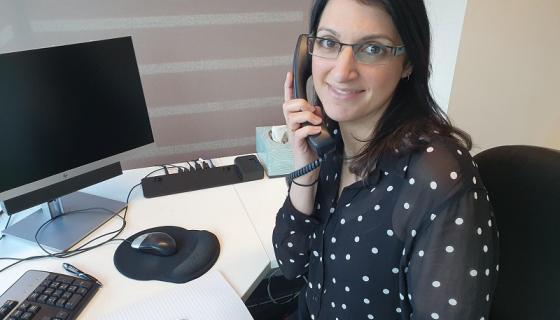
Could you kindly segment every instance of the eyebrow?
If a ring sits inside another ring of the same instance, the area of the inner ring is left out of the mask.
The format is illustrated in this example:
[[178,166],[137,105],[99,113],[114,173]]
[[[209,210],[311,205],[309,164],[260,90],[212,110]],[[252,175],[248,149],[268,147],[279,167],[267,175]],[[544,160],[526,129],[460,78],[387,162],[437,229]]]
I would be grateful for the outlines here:
[[[359,43],[366,41],[382,39],[390,41],[391,43],[395,42],[389,37],[385,35],[381,34],[371,34],[361,38],[356,42]],[[317,30],[317,34],[321,31],[325,31],[330,33],[339,39],[340,35],[340,34],[334,30],[329,28],[322,27]]]

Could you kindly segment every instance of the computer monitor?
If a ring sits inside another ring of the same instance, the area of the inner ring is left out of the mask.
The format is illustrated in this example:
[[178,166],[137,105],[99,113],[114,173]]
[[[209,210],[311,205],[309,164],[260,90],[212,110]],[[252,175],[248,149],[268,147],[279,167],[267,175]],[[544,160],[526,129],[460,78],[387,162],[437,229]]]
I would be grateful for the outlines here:
[[125,203],[75,191],[122,174],[120,161],[141,150],[153,146],[154,141],[131,37],[119,38],[0,54],[0,176],[0,201],[5,212],[12,214],[42,204],[42,209],[19,221],[2,232],[7,235],[15,236],[34,242],[37,231],[41,225],[50,219],[56,218],[41,228],[37,236],[40,244],[57,252],[67,250],[124,208]]

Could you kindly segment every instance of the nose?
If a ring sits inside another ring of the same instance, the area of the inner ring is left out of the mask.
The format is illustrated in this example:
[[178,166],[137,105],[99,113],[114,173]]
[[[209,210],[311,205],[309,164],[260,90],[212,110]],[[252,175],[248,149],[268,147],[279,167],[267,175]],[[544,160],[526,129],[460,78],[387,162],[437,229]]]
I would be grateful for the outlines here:
[[331,70],[331,74],[336,82],[343,82],[357,78],[356,61],[353,54],[352,47],[348,46],[343,46],[335,62],[335,67]]

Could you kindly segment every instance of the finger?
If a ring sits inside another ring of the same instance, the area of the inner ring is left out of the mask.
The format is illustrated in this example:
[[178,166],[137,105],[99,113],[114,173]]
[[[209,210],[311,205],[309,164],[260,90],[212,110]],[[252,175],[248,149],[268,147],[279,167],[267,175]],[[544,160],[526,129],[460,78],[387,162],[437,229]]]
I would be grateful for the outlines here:
[[285,81],[284,86],[284,101],[286,102],[292,99],[293,95],[293,76],[291,72],[287,72]]
[[300,112],[303,110],[309,110],[313,111],[314,107],[309,105],[306,100],[300,99],[294,99],[288,101],[283,104],[283,112],[284,118],[285,118],[287,122],[289,118],[292,113]]
[[314,107],[315,109],[315,114],[322,118],[323,118],[323,111],[321,107],[320,106],[316,106]]
[[313,135],[318,134],[322,131],[320,126],[304,126],[294,132],[294,136],[296,140],[301,140]]
[[288,121],[287,122],[290,129],[297,129],[302,124],[306,123],[310,123],[314,125],[320,125],[322,122],[322,118],[309,111],[301,111],[303,112],[298,112],[290,113],[288,117]]
[[303,99],[293,99],[284,103],[284,108],[287,113],[291,112],[308,111],[313,112],[315,111],[315,107],[308,103],[307,100]]

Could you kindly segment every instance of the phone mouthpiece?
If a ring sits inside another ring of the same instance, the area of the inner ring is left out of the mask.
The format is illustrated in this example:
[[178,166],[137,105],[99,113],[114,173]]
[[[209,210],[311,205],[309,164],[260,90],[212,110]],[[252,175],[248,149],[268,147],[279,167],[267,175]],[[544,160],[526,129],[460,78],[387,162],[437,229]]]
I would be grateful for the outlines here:
[[308,142],[311,148],[316,151],[318,156],[321,157],[331,151],[335,149],[335,143],[328,132],[325,128],[321,128],[321,132],[319,134],[308,136]]

